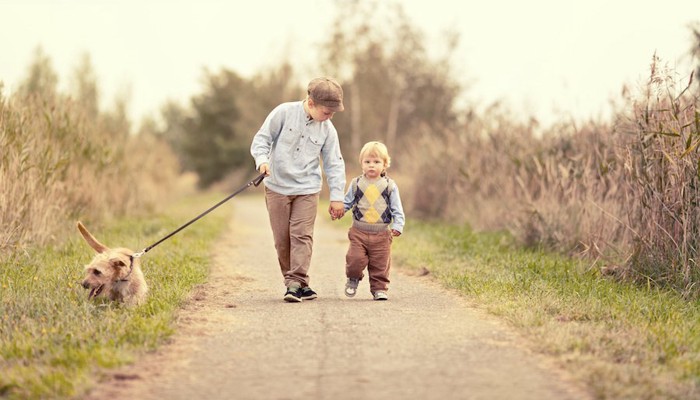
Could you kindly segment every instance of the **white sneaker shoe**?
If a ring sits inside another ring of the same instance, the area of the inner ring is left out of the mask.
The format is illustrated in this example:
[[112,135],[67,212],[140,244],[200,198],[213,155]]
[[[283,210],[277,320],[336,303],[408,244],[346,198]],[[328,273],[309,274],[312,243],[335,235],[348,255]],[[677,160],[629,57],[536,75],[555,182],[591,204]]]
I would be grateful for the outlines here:
[[359,283],[360,280],[356,278],[348,278],[345,288],[345,295],[348,297],[353,297],[357,294],[356,293]]
[[386,292],[382,291],[377,291],[372,293],[375,301],[381,301],[388,300],[388,296],[387,296]]

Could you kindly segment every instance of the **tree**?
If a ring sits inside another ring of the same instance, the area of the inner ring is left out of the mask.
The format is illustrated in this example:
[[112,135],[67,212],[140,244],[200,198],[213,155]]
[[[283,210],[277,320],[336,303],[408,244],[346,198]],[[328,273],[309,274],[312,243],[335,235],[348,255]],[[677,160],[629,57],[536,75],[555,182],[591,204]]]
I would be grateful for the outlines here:
[[216,75],[205,70],[205,91],[191,100],[193,112],[182,121],[182,136],[176,148],[181,150],[185,169],[194,171],[199,175],[199,187],[207,187],[223,178],[226,174],[248,161],[249,142],[234,128],[242,116],[236,100],[243,81],[239,76],[229,70],[223,70]]
[[295,84],[294,71],[290,63],[283,61],[278,67],[264,70],[253,76],[250,80],[243,81],[238,89],[239,95],[235,98],[240,109],[245,110],[241,115],[236,127],[249,145],[253,137],[262,124],[265,118],[273,108],[283,102],[301,100],[306,93],[306,87],[301,87]]
[[72,82],[72,94],[82,110],[85,112],[85,116],[92,121],[96,121],[99,115],[99,91],[96,74],[89,54],[85,53],[81,58],[73,73]]
[[[188,158],[185,152],[184,145],[186,134],[184,129],[187,118],[187,112],[183,106],[174,101],[168,100],[161,108],[161,116],[164,122],[164,127],[161,129],[154,128],[153,130],[157,136],[163,139],[168,143],[175,153],[177,157],[182,170],[193,170],[193,168],[187,166]],[[154,121],[149,123],[153,125],[157,125]]]
[[200,179],[199,183],[201,187],[207,187],[237,169],[254,166],[249,150],[252,139],[269,112],[281,102],[299,100],[304,92],[302,88],[292,84],[294,72],[290,63],[281,63],[279,67],[261,72],[247,80],[228,70],[223,70],[216,74],[205,71],[203,92],[191,99],[191,108],[183,107],[171,101],[162,106],[161,113],[165,126],[159,133],[173,148],[179,159],[183,170],[196,172]]
[[28,69],[28,73],[26,78],[20,85],[18,92],[23,96],[32,95],[36,95],[43,98],[47,101],[55,98],[57,94],[58,75],[53,68],[50,58],[44,52],[40,46],[35,49],[32,61]]
[[409,143],[429,132],[437,135],[452,127],[456,120],[455,103],[461,87],[453,78],[450,59],[458,43],[459,36],[453,32],[447,34],[447,46],[444,57],[434,60],[427,54],[424,35],[412,25],[399,2],[386,3],[373,0],[357,0],[338,4],[338,12],[327,46],[323,46],[322,63],[338,76],[343,84],[348,113],[341,113],[333,119],[340,132],[349,133],[341,136],[344,151],[357,152],[366,140],[383,140],[395,155],[406,151]]

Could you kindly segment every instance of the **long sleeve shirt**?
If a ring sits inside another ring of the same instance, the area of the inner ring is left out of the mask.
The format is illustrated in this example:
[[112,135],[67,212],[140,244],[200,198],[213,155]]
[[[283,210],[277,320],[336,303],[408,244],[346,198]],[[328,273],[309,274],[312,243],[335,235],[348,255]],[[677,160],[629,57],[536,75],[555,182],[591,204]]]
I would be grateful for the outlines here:
[[280,104],[268,115],[261,127],[254,137],[251,146],[251,151],[257,170],[263,162],[270,165],[270,176],[263,181],[267,188],[277,193],[285,195],[303,195],[317,193],[322,189],[322,176],[321,160],[330,192],[330,201],[343,201],[346,181],[344,160],[341,153],[337,131],[330,119],[320,122],[313,120],[304,109],[302,100]]

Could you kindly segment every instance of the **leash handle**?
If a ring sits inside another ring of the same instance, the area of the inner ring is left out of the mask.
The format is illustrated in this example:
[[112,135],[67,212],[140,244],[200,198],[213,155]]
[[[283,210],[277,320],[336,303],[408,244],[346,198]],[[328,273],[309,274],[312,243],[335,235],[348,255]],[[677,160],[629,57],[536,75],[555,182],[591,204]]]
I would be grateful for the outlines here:
[[221,205],[248,188],[248,187],[253,186],[258,187],[267,174],[263,173],[254,179],[242,186],[233,193],[196,217],[183,225],[177,229],[151,245],[138,252],[131,255],[131,260],[142,257],[146,253],[164,241],[168,239],[217,208]]
[[250,182],[257,188],[266,176],[266,174],[264,173],[262,173],[252,181]]

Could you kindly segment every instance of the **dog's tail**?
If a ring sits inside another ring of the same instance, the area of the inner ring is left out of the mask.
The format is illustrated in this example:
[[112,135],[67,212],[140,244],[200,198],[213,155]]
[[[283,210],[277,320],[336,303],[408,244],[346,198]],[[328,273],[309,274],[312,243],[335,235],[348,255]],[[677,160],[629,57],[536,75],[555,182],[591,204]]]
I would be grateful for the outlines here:
[[83,237],[88,244],[98,253],[103,253],[109,250],[109,248],[98,241],[86,228],[79,220],[77,223],[77,227]]

